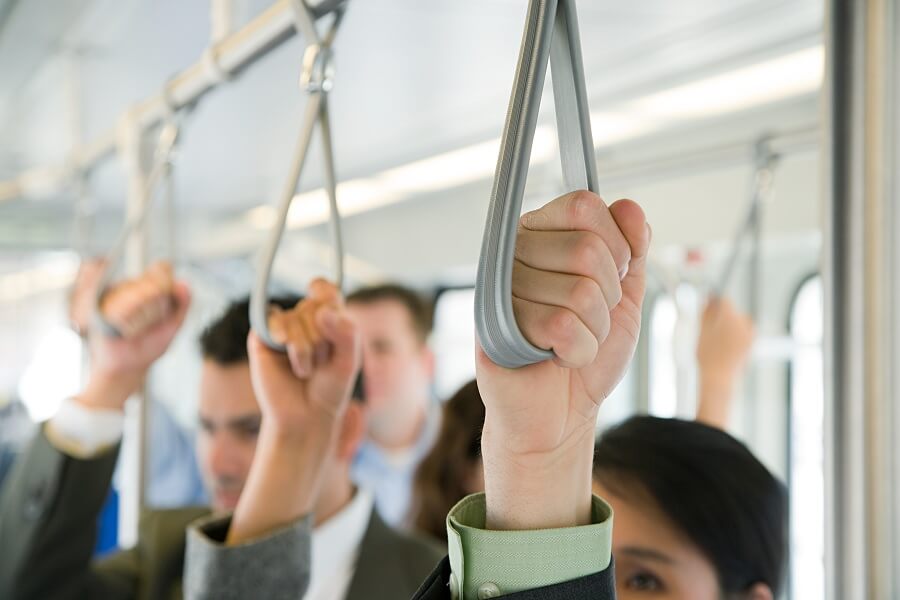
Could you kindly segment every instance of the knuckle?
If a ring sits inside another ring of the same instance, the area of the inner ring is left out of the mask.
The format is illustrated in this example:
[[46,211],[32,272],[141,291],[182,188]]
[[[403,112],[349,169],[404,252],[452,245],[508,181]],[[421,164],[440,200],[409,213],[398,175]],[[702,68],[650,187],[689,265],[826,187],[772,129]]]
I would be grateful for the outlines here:
[[584,274],[590,273],[597,268],[602,257],[602,242],[597,235],[587,233],[583,233],[578,236],[573,255],[573,261],[572,266],[577,273]]
[[570,310],[561,308],[552,312],[549,323],[551,340],[553,341],[554,347],[559,346],[567,347],[571,345],[576,337],[577,329],[577,318]]
[[574,309],[578,314],[585,315],[589,315],[598,312],[602,312],[605,307],[604,304],[602,291],[598,284],[592,279],[585,277],[579,277],[573,286],[571,302]]

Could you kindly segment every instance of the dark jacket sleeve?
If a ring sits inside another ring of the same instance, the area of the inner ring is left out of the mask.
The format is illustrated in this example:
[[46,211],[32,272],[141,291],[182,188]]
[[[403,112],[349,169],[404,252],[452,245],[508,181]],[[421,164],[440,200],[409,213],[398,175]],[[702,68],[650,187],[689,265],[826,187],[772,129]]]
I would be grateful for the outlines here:
[[264,598],[274,600],[295,600],[304,596],[309,584],[312,558],[311,553],[312,519],[307,517],[269,534],[235,546],[229,546],[225,543],[231,523],[231,516],[214,516],[195,522],[188,528],[184,572],[184,597],[188,600],[221,600],[255,598]]
[[[563,583],[502,596],[511,600],[615,600],[614,564],[612,561],[607,569],[601,572]],[[445,558],[422,584],[412,600],[451,600],[450,580],[451,574],[449,559]]]
[[125,556],[111,563],[116,568],[94,571],[91,561],[96,535],[97,520],[108,492],[118,453],[117,448],[89,460],[75,459],[61,452],[51,445],[41,428],[20,457],[4,488],[0,503],[0,597],[11,600],[46,600],[92,598],[125,598],[133,595],[136,575],[132,569],[135,561]]

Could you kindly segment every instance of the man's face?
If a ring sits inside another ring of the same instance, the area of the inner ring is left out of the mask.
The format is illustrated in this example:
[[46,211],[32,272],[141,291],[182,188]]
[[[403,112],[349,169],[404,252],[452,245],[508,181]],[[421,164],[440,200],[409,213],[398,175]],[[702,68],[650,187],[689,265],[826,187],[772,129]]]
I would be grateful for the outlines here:
[[376,414],[397,404],[408,405],[410,399],[414,400],[428,394],[432,370],[432,360],[430,350],[418,337],[409,311],[401,302],[387,299],[369,303],[352,303],[348,305],[349,311],[360,326],[363,339],[363,370],[365,389],[365,402],[370,413]]
[[209,360],[204,360],[202,369],[199,413],[200,429],[197,441],[197,453],[205,483],[214,511],[229,511],[235,508],[247,478],[253,460],[261,419],[261,413],[252,388],[249,364],[245,363],[223,366]]

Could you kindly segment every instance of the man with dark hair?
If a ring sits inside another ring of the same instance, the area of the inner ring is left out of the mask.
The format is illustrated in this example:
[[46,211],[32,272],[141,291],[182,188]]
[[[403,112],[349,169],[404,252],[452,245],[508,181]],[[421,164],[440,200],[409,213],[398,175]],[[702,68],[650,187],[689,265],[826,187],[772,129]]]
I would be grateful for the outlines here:
[[408,525],[412,478],[413,474],[435,440],[440,423],[441,410],[431,391],[434,369],[434,356],[427,344],[432,325],[432,304],[413,291],[397,284],[384,284],[358,290],[347,297],[348,309],[361,328],[363,339],[363,379],[368,421],[367,437],[361,447],[353,468],[354,479],[362,485],[374,490],[377,508],[385,520],[395,526]]
[[[192,522],[236,509],[257,450],[257,438],[264,421],[248,356],[247,341],[250,330],[247,300],[235,302],[201,335],[202,365],[197,454],[212,506],[177,510],[149,511],[142,515],[138,546],[91,563],[95,525],[115,465],[121,433],[121,408],[177,334],[191,299],[186,285],[173,280],[170,269],[153,269],[134,281],[126,282],[107,295],[103,313],[124,335],[119,339],[91,332],[93,358],[89,383],[73,404],[74,417],[60,427],[52,420],[43,426],[15,470],[0,504],[0,597],[14,599],[67,597],[94,598],[180,597],[186,544],[185,531]],[[274,540],[243,543],[241,560],[269,562],[285,554],[298,558],[296,577],[308,578],[308,600],[409,597],[443,554],[428,543],[390,530],[376,514],[371,492],[350,483],[350,464],[366,428],[360,403],[350,403],[329,429],[308,426],[303,442],[314,445],[316,452],[301,452],[292,461],[299,470],[317,475],[315,489],[299,490],[314,517]],[[298,298],[276,300],[272,319],[288,322]],[[310,562],[309,542],[316,558]]]

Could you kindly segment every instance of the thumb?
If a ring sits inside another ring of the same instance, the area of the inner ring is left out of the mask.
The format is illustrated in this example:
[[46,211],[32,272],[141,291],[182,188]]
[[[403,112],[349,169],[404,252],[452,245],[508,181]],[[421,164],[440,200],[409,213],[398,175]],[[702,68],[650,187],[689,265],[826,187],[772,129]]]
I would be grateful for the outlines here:
[[642,307],[646,283],[646,265],[652,232],[641,207],[636,203],[630,200],[619,200],[609,207],[610,212],[623,235],[628,242],[631,250],[631,259],[628,266],[628,270],[622,281],[623,299],[628,300],[638,308]]

